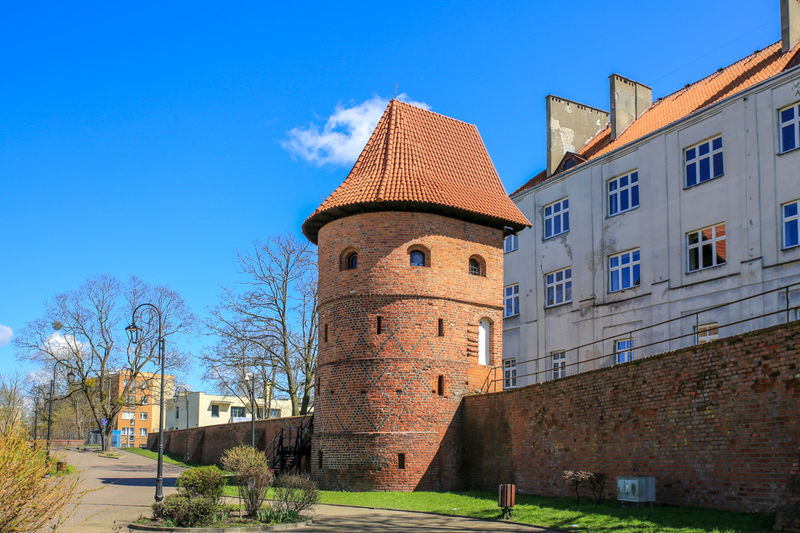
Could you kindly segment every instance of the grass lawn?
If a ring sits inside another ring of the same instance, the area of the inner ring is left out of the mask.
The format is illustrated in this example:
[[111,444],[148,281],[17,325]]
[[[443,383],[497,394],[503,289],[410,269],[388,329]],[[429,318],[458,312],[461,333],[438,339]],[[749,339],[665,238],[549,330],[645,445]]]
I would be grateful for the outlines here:
[[[682,507],[622,508],[615,502],[611,501],[600,504],[586,503],[576,506],[573,499],[518,495],[512,520],[570,531],[603,533],[769,533],[774,522],[774,515],[741,513]],[[485,518],[495,518],[499,516],[496,492],[452,492],[444,493],[422,492],[350,492],[320,491],[320,503],[327,503],[421,511]],[[236,487],[230,486],[226,488],[226,495],[237,496]]]
[[[187,463],[182,460],[182,456],[165,452],[163,456],[163,462],[166,463],[189,468],[197,466],[207,466],[201,463]],[[156,460],[158,456],[157,452],[142,448],[120,448],[123,450]]]

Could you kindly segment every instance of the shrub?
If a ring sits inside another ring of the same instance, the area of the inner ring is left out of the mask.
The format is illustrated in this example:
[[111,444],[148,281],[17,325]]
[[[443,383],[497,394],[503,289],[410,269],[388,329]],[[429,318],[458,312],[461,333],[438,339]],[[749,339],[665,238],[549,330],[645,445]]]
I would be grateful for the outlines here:
[[181,493],[188,497],[206,497],[211,498],[214,502],[218,502],[223,492],[225,481],[222,471],[217,466],[203,466],[189,469],[181,473],[178,477],[176,483]]
[[602,502],[607,475],[603,473],[597,472],[577,470],[577,471],[566,470],[562,474],[563,479],[572,486],[576,496],[576,504],[580,505],[580,487],[582,483],[589,483],[595,502]]
[[306,475],[286,475],[278,477],[275,484],[274,495],[275,505],[278,510],[284,510],[290,513],[297,514],[314,506],[319,501],[319,491],[316,485],[312,479]]
[[0,531],[7,533],[37,531],[46,526],[55,529],[67,519],[71,511],[86,492],[78,489],[78,475],[64,475],[45,477],[49,472],[51,467],[47,459],[45,447],[34,448],[18,426],[0,435]]
[[166,497],[163,501],[154,503],[152,507],[154,518],[172,522],[178,527],[202,527],[224,517],[219,516],[224,512],[213,498],[202,496],[191,497],[181,494],[173,494]]
[[249,516],[256,517],[259,509],[273,480],[273,474],[269,467],[265,455],[251,446],[242,445],[237,447],[226,450],[221,459],[223,466],[236,474],[236,481],[241,495],[245,502],[246,510]]

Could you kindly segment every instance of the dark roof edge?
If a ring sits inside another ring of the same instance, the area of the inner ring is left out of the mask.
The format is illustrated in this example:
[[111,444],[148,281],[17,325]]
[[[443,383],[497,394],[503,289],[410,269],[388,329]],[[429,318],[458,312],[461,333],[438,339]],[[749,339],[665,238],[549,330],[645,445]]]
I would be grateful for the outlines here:
[[395,211],[410,212],[431,213],[467,221],[503,230],[505,234],[515,233],[531,225],[519,222],[431,202],[411,202],[385,201],[381,202],[358,203],[335,207],[316,213],[308,218],[302,225],[302,233],[314,244],[318,244],[318,234],[320,229],[328,223],[338,219],[362,213]]

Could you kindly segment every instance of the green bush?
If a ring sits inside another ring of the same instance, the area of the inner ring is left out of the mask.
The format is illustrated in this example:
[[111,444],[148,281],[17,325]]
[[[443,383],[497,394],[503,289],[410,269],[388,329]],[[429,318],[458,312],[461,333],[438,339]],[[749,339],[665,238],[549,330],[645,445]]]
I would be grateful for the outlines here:
[[176,483],[181,493],[188,497],[209,497],[216,503],[222,495],[225,483],[222,471],[217,466],[203,466],[189,469],[181,473],[178,477]]
[[199,496],[191,498],[181,494],[173,494],[168,496],[161,502],[157,502],[152,505],[153,513],[153,518],[172,522],[178,527],[202,527],[222,518],[223,510],[213,498]]
[[249,516],[256,517],[259,509],[273,480],[273,473],[269,468],[265,454],[250,446],[242,445],[237,447],[226,450],[221,459],[223,466],[236,474],[236,481],[240,492],[245,502],[246,510]]
[[284,475],[278,477],[275,482],[274,497],[276,508],[296,515],[314,506],[319,500],[319,491],[313,480],[308,475]]

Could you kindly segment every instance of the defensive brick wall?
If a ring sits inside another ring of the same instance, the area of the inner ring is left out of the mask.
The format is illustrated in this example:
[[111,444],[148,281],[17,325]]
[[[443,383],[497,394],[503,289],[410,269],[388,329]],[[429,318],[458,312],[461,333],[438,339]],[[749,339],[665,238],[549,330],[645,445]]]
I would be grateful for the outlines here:
[[[251,444],[251,422],[246,422],[228,423],[192,428],[188,430],[189,461],[210,464],[219,464],[221,456],[225,450],[243,444]],[[304,417],[297,416],[280,418],[257,420],[255,424],[255,432],[256,448],[263,450],[269,445],[282,428],[298,428]],[[187,442],[187,429],[164,431],[164,446],[166,452],[185,457]],[[158,433],[150,433],[147,445],[150,450],[157,450],[157,441]]]
[[[560,474],[570,468],[608,473],[607,496],[616,498],[616,476],[655,476],[657,500],[661,503],[749,511],[770,511],[797,500],[800,489],[796,474],[800,435],[800,323],[794,322],[671,352],[625,364],[504,392],[465,397],[463,404],[463,466],[472,488],[495,489],[498,483],[514,482],[520,492],[546,495],[569,496],[568,489]],[[798,532],[796,508],[783,511],[784,531]],[[795,474],[789,483],[794,464]]]

